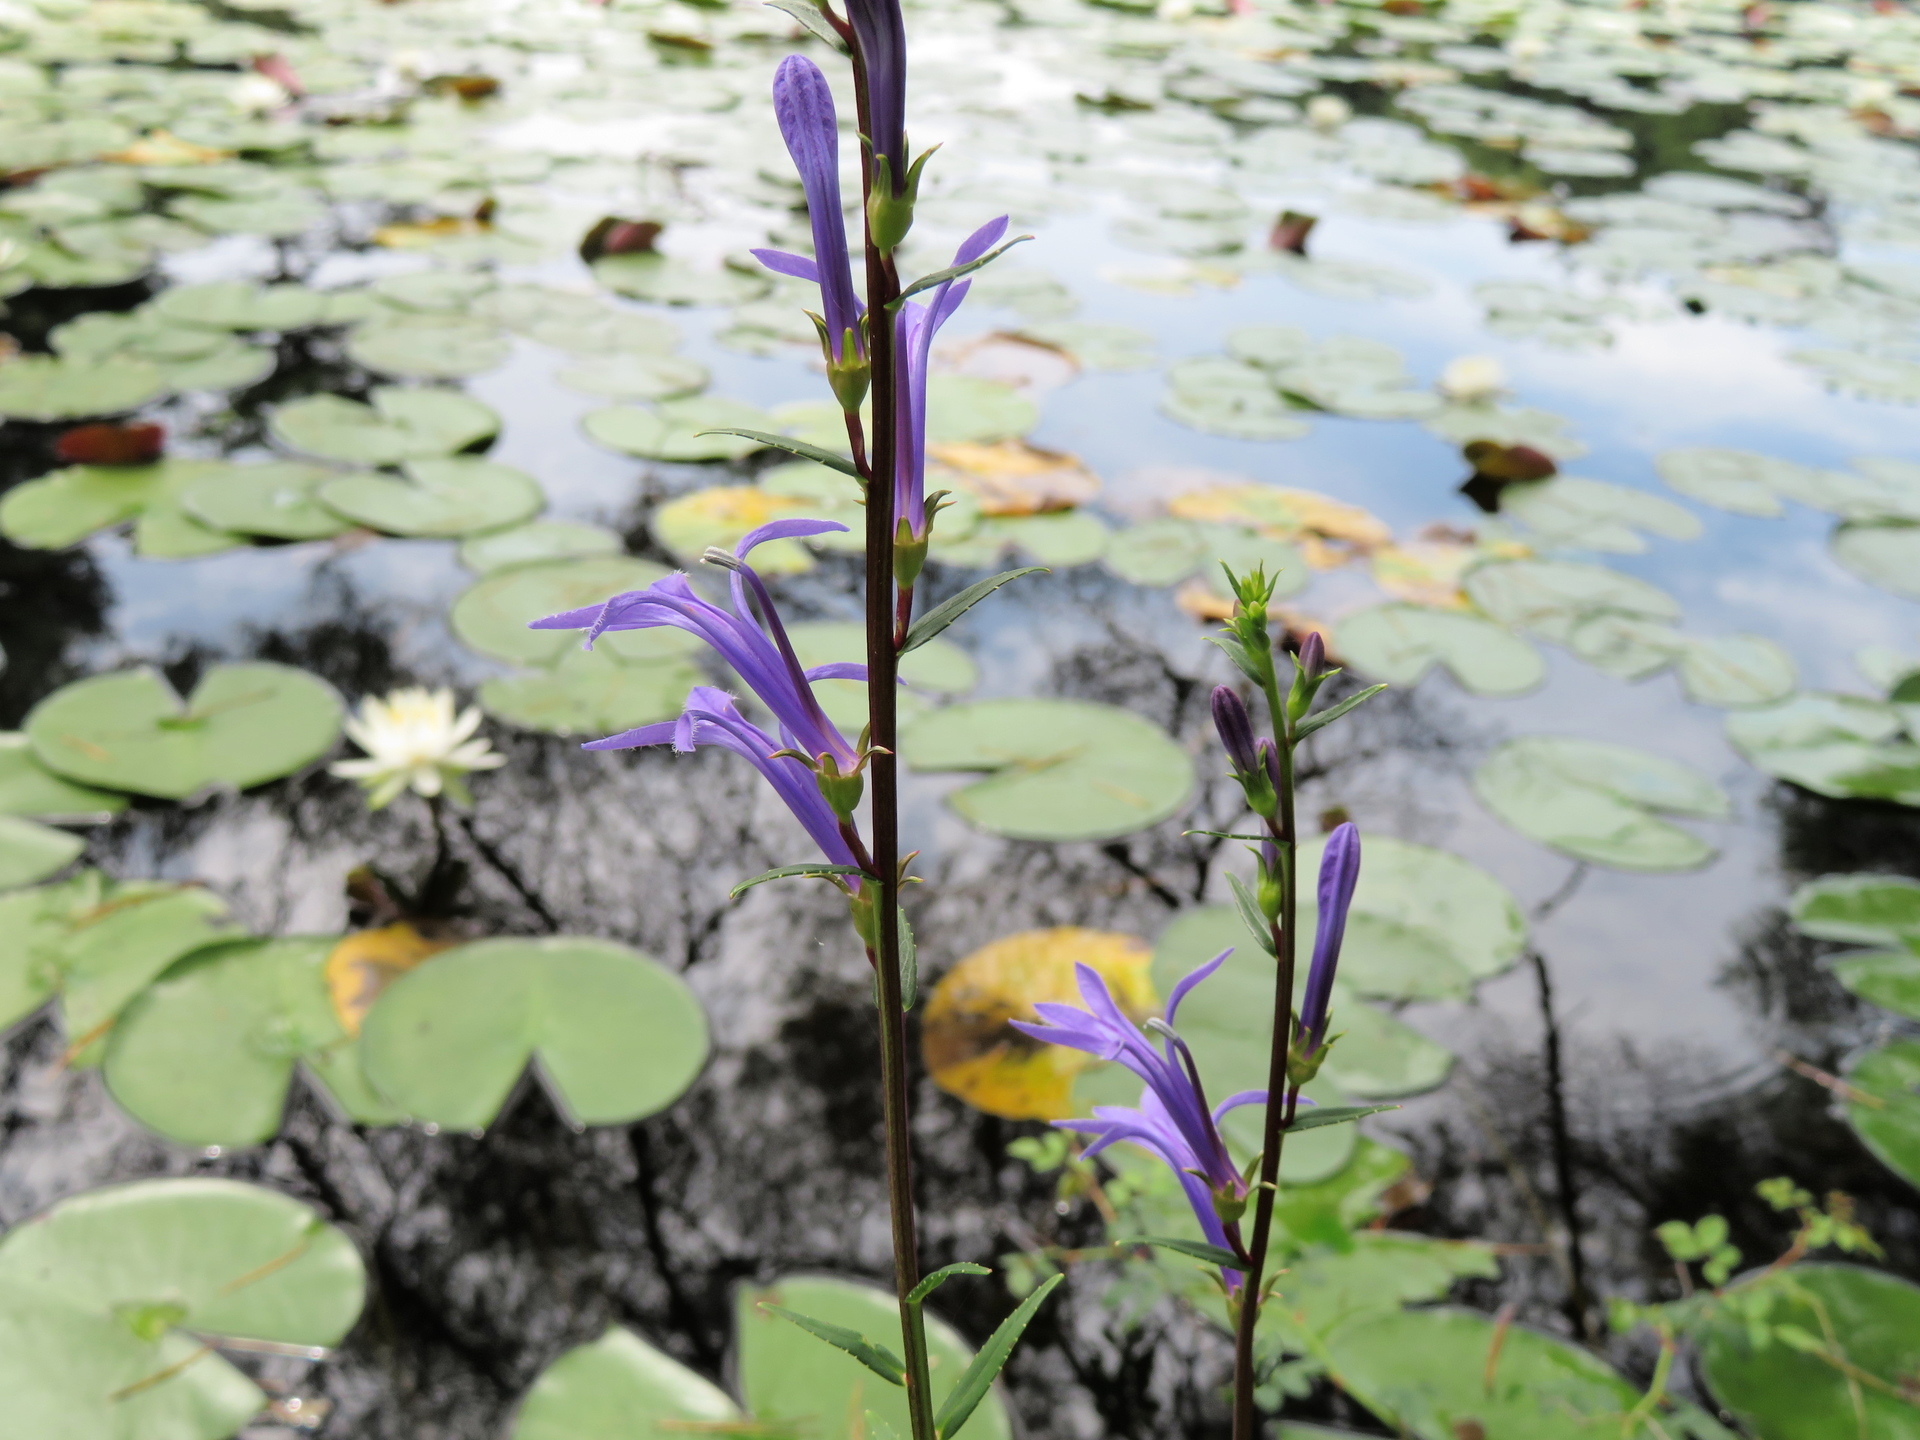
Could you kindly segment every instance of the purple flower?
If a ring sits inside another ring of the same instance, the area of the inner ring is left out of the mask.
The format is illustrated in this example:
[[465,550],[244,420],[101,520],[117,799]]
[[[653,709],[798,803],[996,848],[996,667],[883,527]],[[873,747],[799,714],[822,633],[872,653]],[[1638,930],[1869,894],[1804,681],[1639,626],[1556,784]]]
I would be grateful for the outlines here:
[[[1230,1234],[1249,1189],[1233,1164],[1217,1125],[1233,1107],[1267,1102],[1266,1090],[1238,1092],[1210,1110],[1191,1051],[1171,1028],[1183,998],[1220,967],[1232,952],[1229,948],[1179,981],[1169,1000],[1165,1024],[1154,1023],[1162,1045],[1157,1051],[1144,1033],[1117,1007],[1099,973],[1084,964],[1075,966],[1085,1010],[1046,1001],[1035,1006],[1045,1024],[1011,1022],[1014,1028],[1031,1037],[1119,1062],[1146,1082],[1138,1108],[1096,1106],[1092,1119],[1055,1122],[1056,1126],[1098,1137],[1086,1152],[1090,1157],[1118,1141],[1132,1141],[1157,1153],[1177,1175],[1209,1243],[1238,1251],[1237,1230]],[[1229,1285],[1238,1285],[1240,1271],[1228,1270]]]
[[903,185],[907,172],[905,134],[906,40],[900,0],[847,0],[846,10],[864,70],[868,95],[868,122],[874,153],[888,161],[891,183],[896,191]]
[[[970,289],[970,280],[957,280],[935,287],[927,304],[907,300],[896,317],[895,343],[896,413],[895,515],[916,539],[925,537],[927,526],[925,511],[925,451],[927,382],[931,345],[935,335],[962,303]],[[1008,217],[1002,215],[979,228],[959,246],[952,264],[969,264],[990,250],[1008,228]]]
[[[616,750],[670,743],[677,752],[690,753],[701,745],[718,745],[748,759],[764,776],[831,863],[851,865],[858,863],[839,821],[820,790],[813,771],[789,754],[778,754],[786,747],[742,716],[731,697],[716,688],[700,686],[691,690],[686,711],[676,720],[656,723],[583,745],[588,750]],[[857,887],[859,877],[845,877]]]
[[[838,665],[806,670],[800,664],[763,582],[743,559],[755,546],[768,540],[846,530],[846,526],[831,521],[790,519],[763,525],[746,536],[730,558],[732,609],[715,604],[696,594],[684,573],[677,572],[644,589],[619,594],[603,603],[535,620],[530,628],[587,630],[586,647],[602,632],[667,626],[686,630],[704,641],[741,679],[779,723],[784,748],[797,749],[818,762],[830,761],[841,776],[853,773],[859,766],[859,754],[826,716],[813,693],[810,681],[825,678],[864,678],[865,666]],[[595,744],[614,749],[627,735]],[[658,738],[629,741],[636,745],[662,743]]]
[[1318,879],[1318,912],[1316,938],[1300,1013],[1300,1029],[1296,1054],[1309,1058],[1324,1044],[1330,994],[1360,866],[1361,848],[1357,827],[1350,821],[1339,825],[1330,835],[1323,854]]
[[773,89],[776,118],[805,190],[815,252],[813,259],[781,251],[755,249],[752,253],[771,270],[820,284],[830,361],[844,364],[855,358],[844,353],[845,336],[852,330],[856,355],[865,355],[860,326],[861,309],[853,287],[839,181],[837,114],[828,82],[814,62],[797,55],[785,58],[776,72]]

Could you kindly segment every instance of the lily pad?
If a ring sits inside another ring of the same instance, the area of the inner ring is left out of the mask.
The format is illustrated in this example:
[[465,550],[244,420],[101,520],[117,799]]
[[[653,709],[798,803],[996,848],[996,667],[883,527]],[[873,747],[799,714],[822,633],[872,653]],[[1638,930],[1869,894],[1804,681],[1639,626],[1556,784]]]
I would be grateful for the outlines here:
[[[655,538],[685,564],[695,564],[710,546],[731,551],[749,532],[776,519],[818,515],[818,508],[806,499],[771,492],[757,485],[713,486],[694,491],[659,506],[648,523]],[[753,565],[761,574],[798,574],[813,569],[814,562],[804,546],[790,537],[765,542],[753,551]]]
[[12,815],[0,814],[0,890],[31,884],[52,875],[80,856],[86,848],[83,840],[64,831]]
[[1728,709],[1747,708],[1773,704],[1793,694],[1799,678],[1792,658],[1781,646],[1761,636],[1740,634],[1703,639],[1688,637],[1679,659],[1679,672],[1686,695],[1695,702]]
[[990,771],[992,775],[951,793],[947,802],[968,821],[1009,839],[1103,841],[1136,832],[1169,818],[1185,803],[1193,787],[1193,764],[1184,750],[1156,726],[1118,707],[1068,700],[1014,698],[951,706],[914,723],[901,736],[902,755],[916,771]]
[[1829,797],[1890,800],[1920,806],[1920,749],[1907,738],[1899,708],[1886,702],[1853,695],[1802,691],[1777,705],[1732,714],[1725,725],[1729,740],[1751,762],[1766,773]]
[[1530,631],[1551,642],[1567,645],[1576,627],[1593,617],[1606,614],[1669,622],[1680,619],[1682,611],[1677,601],[1653,585],[1599,565],[1557,560],[1514,560],[1484,564],[1467,573],[1463,584],[1467,594],[1486,614],[1505,625]]
[[1284,1276],[1275,1287],[1275,1301],[1261,1311],[1260,1325],[1290,1351],[1308,1351],[1338,1325],[1366,1316],[1395,1314],[1406,1304],[1444,1299],[1458,1281],[1465,1278],[1498,1279],[1500,1262],[1487,1246],[1390,1231],[1358,1230],[1343,1249],[1315,1250],[1289,1261]]
[[126,359],[78,361],[39,355],[20,355],[0,367],[0,418],[46,422],[119,414],[136,409],[158,396],[167,388],[161,369],[149,361]]
[[1337,650],[1363,673],[1396,685],[1415,686],[1436,664],[1444,666],[1469,693],[1496,696],[1520,695],[1537,687],[1545,678],[1545,663],[1529,643],[1482,616],[1403,603],[1389,603],[1348,616],[1337,629]]
[[358,1317],[366,1291],[364,1269],[351,1241],[304,1203],[264,1188],[213,1178],[142,1180],[72,1196],[0,1239],[0,1383],[8,1397],[8,1420],[38,1440],[225,1440],[267,1405],[268,1396],[199,1337],[227,1337],[300,1347],[336,1345]]
[[662,304],[688,306],[735,306],[756,299],[773,287],[769,276],[729,268],[704,269],[678,258],[652,253],[609,255],[593,263],[594,277],[610,290],[637,299]]
[[242,332],[288,332],[309,328],[327,322],[328,295],[295,283],[257,285],[242,281],[220,281],[168,288],[151,303],[152,311],[179,325]]
[[37,759],[50,769],[78,782],[179,801],[217,784],[243,789],[288,775],[326,754],[340,734],[342,703],[330,685],[302,670],[267,662],[210,667],[184,705],[158,671],[146,667],[88,678],[63,687],[36,705],[24,723]]
[[158,493],[164,477],[161,465],[119,467],[77,465],[11,487],[0,500],[0,532],[16,545],[36,549],[60,549],[78,543],[97,531],[133,520]]
[[78,785],[45,768],[34,758],[28,738],[23,732],[0,732],[0,816],[18,816],[66,824],[101,824],[126,808],[126,796]]
[[491,1124],[529,1063],[564,1114],[583,1125],[627,1123],[662,1110],[680,1096],[700,1072],[708,1052],[708,1024],[698,1000],[680,979],[649,956],[606,940],[564,936],[544,939],[488,939],[446,950],[400,976],[383,991],[363,1023],[360,1040],[362,1064],[376,1089],[417,1120],[466,1131]]
[[1419,1440],[1456,1440],[1467,1429],[1490,1440],[1580,1440],[1611,1422],[1615,1428],[1639,1398],[1638,1390],[1589,1351],[1524,1326],[1512,1325],[1497,1333],[1494,1319],[1478,1312],[1454,1307],[1367,1312],[1325,1335],[1322,1352],[1344,1388],[1376,1415]]
[[1156,519],[1133,525],[1112,535],[1102,558],[1105,567],[1120,578],[1134,584],[1158,588],[1172,585],[1200,570],[1207,556],[1207,541],[1200,526],[1180,519]]
[[1920,1435],[1920,1411],[1892,1391],[1920,1365],[1920,1288],[1894,1275],[1844,1264],[1801,1264],[1782,1274],[1743,1281],[1742,1288],[1765,1285],[1779,1293],[1767,1319],[1770,1326],[1792,1326],[1813,1337],[1833,1336],[1846,1363],[1882,1381],[1887,1388],[1859,1383],[1824,1358],[1776,1339],[1761,1348],[1736,1316],[1721,1309],[1702,1340],[1701,1359],[1713,1396],[1759,1440],[1856,1440],[1864,1434],[1878,1440],[1911,1440]]
[[1008,386],[987,379],[963,375],[934,375],[928,379],[926,406],[926,440],[928,444],[990,443],[1018,438],[1033,429],[1040,416],[1035,404]]
[[354,1121],[377,1124],[395,1122],[403,1116],[375,1096],[359,1073],[358,1054],[335,1014],[321,973],[336,937],[250,939],[202,949],[180,963],[130,1003],[115,1026],[103,1061],[103,1075],[116,1102],[138,1121],[170,1139],[187,1145],[235,1147],[264,1143],[278,1131],[296,1064],[326,1085],[329,1095]]
[[226,917],[225,904],[205,890],[146,882],[113,883],[89,869],[64,881],[0,897],[0,1028],[9,1027],[57,996],[64,1030],[77,1060],[90,1064],[97,1053],[96,1043],[135,996],[184,954],[240,933]]
[[1683,541],[1697,538],[1701,532],[1700,522],[1682,507],[1637,489],[1574,477],[1558,477],[1546,480],[1505,486],[1499,494],[1500,513],[1521,522],[1541,545],[1629,554],[1642,553],[1647,546],[1640,532]]
[[370,370],[399,377],[431,379],[459,378],[483,373],[502,364],[511,352],[511,342],[492,327],[457,315],[417,314],[370,323],[353,329],[346,342],[347,356]]
[[[605,601],[622,592],[645,588],[669,574],[663,566],[623,556],[601,556],[578,560],[525,565],[503,569],[481,580],[457,597],[449,617],[455,635],[470,648],[493,658],[521,664],[543,664],[581,646],[583,636],[580,632],[528,629],[531,620]],[[652,630],[604,636],[595,643],[628,655],[683,653],[684,647],[665,637],[679,633]]]
[[1831,972],[1849,992],[1872,1004],[1912,1019],[1920,1019],[1920,954],[1910,948],[1877,952],[1852,952],[1833,957],[1827,964]]
[[1715,447],[1688,447],[1662,452],[1654,461],[1660,476],[1671,488],[1694,499],[1734,513],[1769,518],[1783,513],[1778,494],[1783,481],[1807,480],[1795,472],[1819,473],[1793,462],[1746,451]]
[[570,388],[588,394],[633,401],[659,401],[695,394],[706,387],[710,375],[705,365],[684,356],[627,353],[593,357],[558,371],[555,378]]
[[624,550],[621,536],[602,527],[563,521],[536,521],[474,537],[463,542],[458,551],[461,564],[483,575],[523,565],[618,555]]
[[1883,521],[1875,523],[1849,522],[1836,527],[1829,539],[1829,551],[1841,566],[1868,583],[1905,598],[1920,599],[1920,524],[1894,521]]
[[402,389],[389,387],[372,390],[370,405],[331,395],[311,396],[280,407],[270,419],[274,435],[293,449],[324,458],[365,465],[393,465],[405,460],[442,456],[477,447],[498,433],[501,418],[490,408],[458,392],[439,389]]
[[185,485],[180,494],[181,504],[193,518],[217,531],[296,541],[329,538],[350,529],[350,522],[320,503],[315,494],[321,485],[337,477],[338,471],[295,460],[223,468]]
[[1716,783],[1688,767],[1634,747],[1569,738],[1529,736],[1502,744],[1472,777],[1475,793],[1495,816],[1531,838],[1583,861],[1625,870],[1657,872],[1698,868],[1715,856],[1714,847],[1660,817],[1665,814],[1723,820],[1729,813],[1729,801]]
[[700,433],[726,428],[777,431],[780,425],[757,407],[726,399],[704,397],[663,402],[651,410],[625,406],[591,411],[582,422],[588,436],[606,447],[651,460],[692,462],[740,459],[764,447],[759,442],[736,435]]
[[567,1351],[543,1372],[520,1405],[509,1440],[679,1440],[690,1430],[742,1426],[746,1420],[730,1395],[625,1328],[611,1327],[598,1340]]
[[1920,1188],[1920,1040],[1895,1040],[1861,1057],[1847,1071],[1846,1080],[1860,1094],[1847,1098],[1845,1117],[1863,1143],[1882,1162],[1916,1188]]
[[545,505],[545,494],[538,482],[520,470],[475,457],[457,456],[404,462],[405,481],[369,473],[346,475],[324,482],[315,493],[326,507],[355,522],[395,535],[419,537],[451,537],[504,528],[532,518]]
[[[896,700],[900,726],[907,727],[931,708],[930,697],[966,693],[979,683],[979,670],[969,653],[951,641],[937,636],[899,659],[898,673],[903,685]],[[855,622],[808,622],[788,626],[789,635],[801,664],[808,669],[835,663],[865,663],[866,655],[864,626]],[[813,688],[829,718],[848,734],[856,734],[868,721],[868,703],[866,682],[846,679],[815,680]]]
[[602,736],[671,718],[683,711],[689,690],[704,680],[700,670],[687,659],[624,660],[604,643],[591,651],[569,648],[548,665],[481,682],[479,703],[490,715],[519,727],[565,736]]
[[1800,887],[1789,900],[1789,912],[1797,929],[1814,938],[1851,943],[1898,945],[1920,939],[1920,881],[1899,875],[1870,873],[1823,876]]

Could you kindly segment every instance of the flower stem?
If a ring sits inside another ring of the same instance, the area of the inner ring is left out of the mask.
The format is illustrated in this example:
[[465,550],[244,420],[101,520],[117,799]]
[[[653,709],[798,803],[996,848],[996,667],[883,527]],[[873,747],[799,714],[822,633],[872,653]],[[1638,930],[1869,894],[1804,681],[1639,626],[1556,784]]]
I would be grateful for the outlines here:
[[[892,258],[877,247],[869,225],[864,239],[872,394],[871,479],[867,488],[865,593],[871,759],[872,881],[877,887],[877,978],[887,1178],[896,1279],[907,1372],[906,1381],[912,1440],[935,1440],[924,1330],[918,1308],[907,1300],[920,1279],[911,1172],[909,1105],[898,917],[899,872],[894,544],[894,479],[898,436],[893,304],[900,285]],[[856,94],[861,134],[871,134],[866,70],[857,45],[853,47]],[[873,165],[862,155],[862,199],[872,190]]]
[[1296,963],[1297,883],[1293,737],[1276,681],[1269,678],[1264,689],[1280,767],[1277,816],[1267,824],[1282,860],[1281,912],[1272,929],[1277,966],[1268,1084],[1269,1101],[1264,1110],[1260,1184],[1256,1195],[1249,1263],[1236,1326],[1232,1433],[1235,1440],[1256,1440],[1259,1422],[1255,1406],[1255,1339],[1285,1131],[1298,1105],[1298,1087],[1289,1085],[1287,1070],[1292,1028],[1292,1001]]

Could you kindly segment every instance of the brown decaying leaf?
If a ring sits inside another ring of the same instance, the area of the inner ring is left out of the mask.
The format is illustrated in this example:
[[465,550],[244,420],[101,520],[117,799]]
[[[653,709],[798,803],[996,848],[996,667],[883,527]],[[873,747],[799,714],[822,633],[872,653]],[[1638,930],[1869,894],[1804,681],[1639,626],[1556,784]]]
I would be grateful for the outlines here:
[[978,498],[983,515],[1027,515],[1070,509],[1092,499],[1100,490],[1100,481],[1073,455],[1039,448],[1019,439],[986,444],[973,442],[930,445],[927,451],[939,470],[929,475],[928,490],[941,488],[964,489]]
[[1167,504],[1168,513],[1179,518],[1247,526],[1268,537],[1301,543],[1313,536],[1363,551],[1391,541],[1390,527],[1367,511],[1314,492],[1248,482],[1212,486],[1175,496]]
[[665,228],[661,223],[649,220],[635,220],[609,215],[596,222],[583,237],[578,248],[581,259],[589,264],[606,255],[655,253],[655,241]]
[[105,162],[144,166],[171,166],[213,164],[233,158],[235,152],[202,145],[182,139],[160,127],[120,151],[105,154],[100,157]]
[[331,950],[322,971],[333,1007],[344,1030],[351,1036],[358,1034],[364,1016],[387,985],[431,956],[460,942],[452,938],[429,938],[411,923],[403,921],[377,928],[349,933]]
[[59,436],[54,447],[57,458],[66,463],[102,466],[127,466],[151,464],[160,458],[165,448],[165,427],[155,423],[120,424],[94,423],[68,429]]
[[1100,973],[1122,1010],[1139,1020],[1154,1012],[1158,1002],[1150,980],[1151,949],[1141,938],[1074,926],[1019,932],[989,944],[961,961],[935,985],[922,1021],[922,1046],[927,1068],[938,1085],[978,1109],[1009,1119],[1058,1119],[1071,1115],[1074,1077],[1096,1062],[1084,1053],[1034,1041],[1009,1028],[1009,1019],[1035,1020],[1037,1002],[1080,1003],[1074,966],[1082,962]]

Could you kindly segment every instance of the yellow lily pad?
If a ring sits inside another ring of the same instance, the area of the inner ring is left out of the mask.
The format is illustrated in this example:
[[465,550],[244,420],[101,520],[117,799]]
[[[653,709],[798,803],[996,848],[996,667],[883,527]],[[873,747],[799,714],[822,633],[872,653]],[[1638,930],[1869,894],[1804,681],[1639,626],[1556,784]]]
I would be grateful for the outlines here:
[[1385,523],[1365,510],[1310,491],[1252,483],[1211,486],[1174,497],[1168,504],[1169,513],[1181,518],[1249,526],[1271,536],[1286,538],[1310,535],[1364,549],[1387,543],[1392,535]]
[[[687,494],[657,509],[650,525],[657,539],[684,562],[692,564],[711,546],[731,550],[749,532],[776,519],[807,515],[813,507],[804,499],[771,493],[755,485],[714,487]],[[783,539],[768,542],[756,548],[750,558],[755,568],[763,573],[796,574],[812,569],[813,560],[797,540]]]
[[1100,480],[1073,455],[1039,448],[1020,440],[1004,440],[992,443],[967,442],[930,445],[929,454],[939,467],[929,477],[929,490],[947,486],[964,488],[979,499],[981,513],[990,516],[1027,515],[1069,509],[1091,500],[1100,490]]
[[349,1037],[358,1034],[364,1017],[382,991],[397,977],[439,952],[459,943],[454,939],[428,938],[407,921],[345,935],[329,952],[322,973],[337,1018]]
[[1158,1002],[1149,974],[1152,950],[1143,940],[1127,934],[1071,926],[1021,932],[995,941],[962,960],[933,989],[922,1023],[923,1056],[936,1083],[976,1108],[1007,1119],[1058,1119],[1072,1115],[1074,1078],[1097,1061],[1087,1054],[1032,1040],[1009,1028],[1008,1020],[1037,1021],[1036,1002],[1080,1003],[1074,965],[1087,964],[1103,976],[1122,1010],[1140,1020],[1156,1010]]

